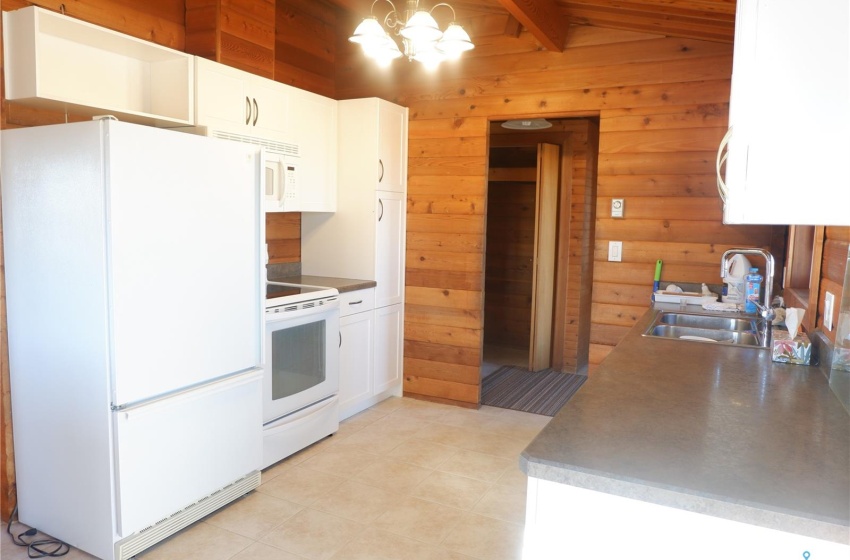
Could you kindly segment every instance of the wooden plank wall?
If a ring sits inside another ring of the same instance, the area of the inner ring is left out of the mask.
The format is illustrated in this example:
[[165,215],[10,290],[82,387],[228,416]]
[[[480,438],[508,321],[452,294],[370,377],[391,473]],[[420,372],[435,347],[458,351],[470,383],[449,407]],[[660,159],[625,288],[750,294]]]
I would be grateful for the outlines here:
[[[655,259],[665,260],[665,280],[719,282],[719,258],[724,249],[737,245],[770,247],[777,256],[784,253],[775,243],[774,227],[723,226],[714,183],[714,154],[727,124],[732,45],[588,27],[571,27],[565,52],[553,53],[537,49],[524,31],[519,38],[493,37],[481,41],[458,63],[428,75],[414,63],[398,60],[391,72],[381,73],[367,65],[360,53],[339,51],[337,90],[341,98],[377,95],[410,107],[409,196],[407,293],[418,297],[408,299],[406,332],[420,334],[424,324],[443,333],[425,360],[405,361],[405,392],[472,403],[478,400],[477,364],[467,365],[461,380],[454,359],[457,351],[478,352],[483,321],[482,297],[484,216],[481,210],[486,197],[488,120],[534,116],[599,116],[600,130],[590,342],[590,363],[598,364],[648,307]],[[626,198],[626,219],[614,220],[606,215],[612,197]],[[606,261],[608,240],[624,241],[624,259],[620,264]],[[452,203],[452,195],[476,198],[474,206]],[[457,305],[446,309],[444,294],[451,294]],[[465,335],[461,341],[450,335],[460,327]]]
[[[823,331],[833,344],[835,343],[836,327],[843,294],[846,269],[850,255],[850,227],[841,227],[831,226],[826,228],[821,267],[820,283],[816,321],[817,328]],[[833,330],[828,330],[824,328],[823,314],[825,298],[827,290],[835,296],[835,306],[833,312]]]
[[490,182],[488,193],[488,223],[486,248],[485,302],[484,344],[517,348],[528,350],[530,332],[534,247],[533,243],[534,229],[535,183],[499,182]]

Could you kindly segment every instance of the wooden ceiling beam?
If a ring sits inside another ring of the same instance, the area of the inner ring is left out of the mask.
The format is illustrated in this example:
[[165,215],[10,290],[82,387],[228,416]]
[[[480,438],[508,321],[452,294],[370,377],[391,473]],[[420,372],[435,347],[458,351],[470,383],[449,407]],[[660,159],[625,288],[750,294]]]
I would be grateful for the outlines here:
[[556,52],[563,52],[569,23],[566,17],[555,0],[499,0],[500,4],[524,26],[546,49]]

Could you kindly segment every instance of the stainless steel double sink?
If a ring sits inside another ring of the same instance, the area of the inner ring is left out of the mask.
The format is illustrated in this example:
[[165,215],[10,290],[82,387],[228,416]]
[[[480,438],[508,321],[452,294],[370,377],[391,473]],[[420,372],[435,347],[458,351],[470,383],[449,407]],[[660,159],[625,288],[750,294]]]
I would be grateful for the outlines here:
[[753,318],[727,317],[684,312],[660,311],[644,334],[644,336],[694,341],[708,343],[765,348],[767,344],[765,337],[765,324],[762,318]]

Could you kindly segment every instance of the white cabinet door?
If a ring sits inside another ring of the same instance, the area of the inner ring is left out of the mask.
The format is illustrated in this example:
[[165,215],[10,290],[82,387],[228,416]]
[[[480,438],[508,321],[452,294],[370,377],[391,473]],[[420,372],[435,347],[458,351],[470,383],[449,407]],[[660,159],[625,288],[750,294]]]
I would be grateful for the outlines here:
[[375,333],[376,338],[375,351],[375,364],[373,380],[373,394],[377,395],[386,391],[391,391],[399,396],[401,392],[401,379],[403,367],[403,304],[397,304],[386,307],[382,307],[375,310]]
[[[725,174],[728,191],[724,215],[725,223],[850,225],[850,115],[850,3],[845,1],[811,0],[801,12],[798,3],[788,0],[738,0],[730,112],[731,135]],[[806,110],[793,112],[802,106]]]
[[376,194],[376,237],[375,260],[377,288],[376,297],[376,307],[380,307],[403,302],[404,297],[405,233],[406,198],[404,193],[379,191]]
[[287,86],[219,63],[196,57],[196,125],[206,126],[213,129],[283,141],[285,137],[289,107]]
[[261,369],[221,382],[129,410],[114,412],[116,431],[117,500],[118,534],[125,537],[174,513],[198,500],[260,468],[262,453],[262,424]]
[[246,129],[249,123],[252,109],[243,73],[230,67],[210,61],[200,57],[196,57],[196,104],[197,124],[215,128],[238,129]]
[[340,318],[340,375],[339,402],[340,420],[347,418],[366,408],[371,404],[368,400],[372,393],[373,357],[373,349],[375,340],[374,311],[371,310],[346,316]]
[[315,94],[293,88],[291,96],[291,126],[292,140],[299,145],[300,151],[298,174],[300,193],[301,210],[309,212],[335,212],[337,204],[337,101]]
[[383,101],[379,99],[378,116],[379,151],[378,158],[378,189],[399,192],[405,192],[406,188],[407,144],[407,112],[405,108]]
[[250,81],[247,92],[250,100],[252,112],[250,126],[254,134],[264,138],[286,140],[288,136],[290,109],[290,98],[289,91],[294,88],[258,76],[250,76]]

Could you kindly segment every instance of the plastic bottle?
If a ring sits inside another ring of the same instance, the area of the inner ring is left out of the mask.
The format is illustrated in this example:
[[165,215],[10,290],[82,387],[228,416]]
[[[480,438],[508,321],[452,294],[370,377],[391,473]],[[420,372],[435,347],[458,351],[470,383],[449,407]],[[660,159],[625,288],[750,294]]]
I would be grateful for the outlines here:
[[758,268],[752,266],[746,277],[746,296],[744,310],[747,313],[755,313],[759,310],[753,301],[758,301],[760,296],[761,286],[763,278],[758,272]]

